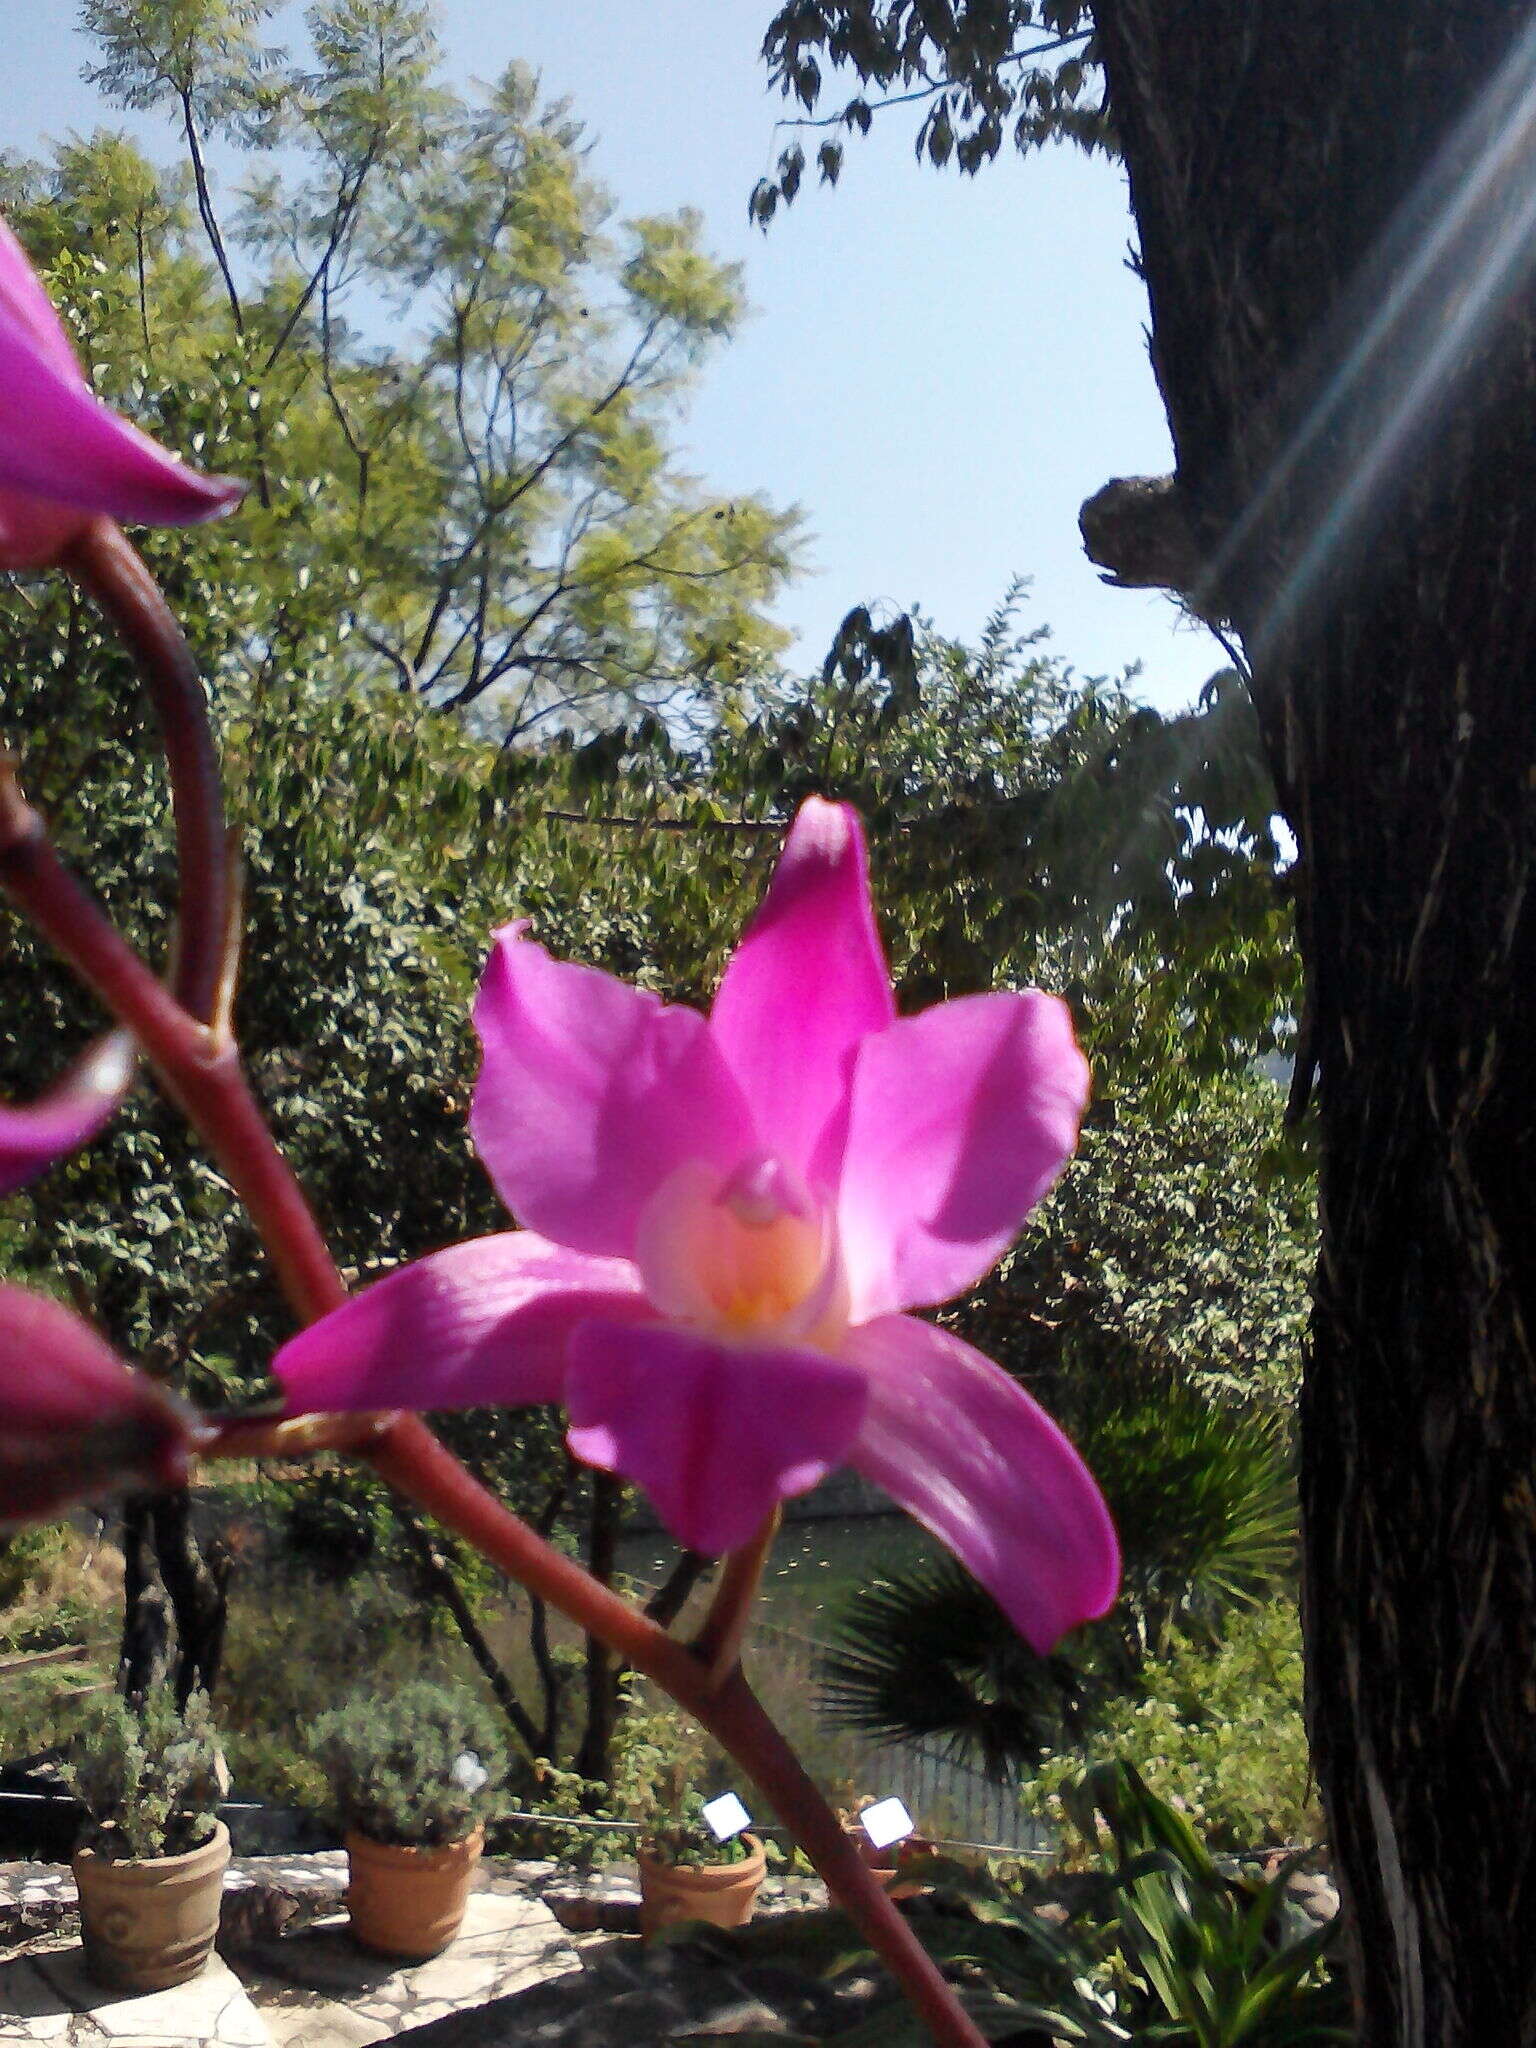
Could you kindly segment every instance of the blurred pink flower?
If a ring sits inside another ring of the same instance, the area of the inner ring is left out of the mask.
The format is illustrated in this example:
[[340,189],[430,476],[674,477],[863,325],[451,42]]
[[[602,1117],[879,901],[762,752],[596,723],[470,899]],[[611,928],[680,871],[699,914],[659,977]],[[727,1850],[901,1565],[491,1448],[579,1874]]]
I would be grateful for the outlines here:
[[89,1142],[115,1113],[133,1077],[134,1058],[131,1039],[123,1032],[115,1032],[100,1041],[53,1089],[30,1104],[15,1106],[0,1102],[0,1197],[10,1194],[45,1170],[55,1159]]
[[203,1431],[193,1414],[171,1394],[125,1364],[87,1324],[58,1302],[18,1287],[0,1283],[0,1530],[53,1518],[73,1504],[125,1486],[167,1487],[183,1483]]
[[196,473],[102,404],[90,392],[62,326],[11,230],[0,220],[0,569],[13,570],[50,564],[92,519],[103,515],[127,523],[180,525],[206,520],[230,509],[243,494],[240,483]]
[[1112,1603],[1119,1573],[1115,1534],[1097,1489],[1068,1440],[1008,1374],[956,1337],[902,1312],[958,1296],[991,1268],[1073,1151],[1089,1080],[1065,1004],[1040,992],[974,995],[898,1020],[871,905],[862,832],[852,809],[812,798],[797,815],[766,899],[730,960],[709,1019],[586,967],[554,961],[515,924],[499,932],[475,1010],[485,1056],[471,1114],[472,1135],[499,1193],[526,1229],[457,1246],[401,1269],[289,1342],[274,1362],[292,1412],[564,1402],[576,1456],[643,1485],[678,1541],[712,1555],[748,1542],[776,1504],[846,1463],[880,1485],[952,1549],[1039,1650]]

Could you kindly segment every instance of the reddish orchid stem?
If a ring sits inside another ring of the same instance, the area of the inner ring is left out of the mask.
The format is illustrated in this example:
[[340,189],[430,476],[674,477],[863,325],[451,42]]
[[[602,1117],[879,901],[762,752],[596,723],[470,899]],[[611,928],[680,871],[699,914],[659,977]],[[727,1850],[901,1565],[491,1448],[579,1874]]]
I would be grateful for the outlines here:
[[111,1012],[127,1025],[167,1090],[209,1145],[218,1163],[242,1199],[269,1250],[288,1298],[302,1321],[312,1321],[342,1303],[346,1292],[299,1184],[277,1148],[244,1079],[235,1046],[191,1018],[154,975],[60,859],[8,770],[0,770],[0,884]]
[[224,969],[229,930],[226,834],[219,765],[209,724],[204,686],[178,623],[137,551],[113,522],[93,521],[64,552],[60,564],[112,623],[131,652],[158,719],[171,787],[177,846],[179,889],[175,986],[181,1003],[196,1019],[211,1020]]
[[781,1522],[781,1514],[776,1508],[752,1542],[729,1554],[705,1620],[691,1643],[692,1651],[716,1680],[723,1680],[738,1664],[762,1573]]
[[[361,1421],[359,1451],[391,1485],[472,1544],[498,1568],[561,1611],[665,1689],[699,1721],[760,1787],[848,1913],[896,1975],[941,2048],[982,2048],[983,2040],[903,1918],[869,1874],[856,1848],[753,1693],[736,1660],[723,1675],[544,1541],[482,1488],[416,1416],[396,1415]],[[346,1291],[296,1178],[278,1150],[245,1081],[234,1045],[187,1016],[56,855],[8,769],[0,770],[0,885],[135,1037],[168,1091],[206,1141],[262,1235],[294,1310],[307,1323],[340,1304]],[[236,1423],[226,1441],[230,1450],[252,1441]]]

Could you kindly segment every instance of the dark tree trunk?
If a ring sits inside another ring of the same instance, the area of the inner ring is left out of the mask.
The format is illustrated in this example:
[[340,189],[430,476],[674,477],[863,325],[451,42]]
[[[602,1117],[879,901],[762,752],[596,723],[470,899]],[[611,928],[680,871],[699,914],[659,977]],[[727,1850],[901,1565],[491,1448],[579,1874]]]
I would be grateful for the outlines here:
[[[583,1777],[596,1783],[606,1782],[610,1774],[612,1743],[618,1720],[619,1687],[623,1669],[618,1658],[594,1636],[588,1636],[586,1660],[586,1726],[575,1760],[575,1770]],[[607,1473],[592,1474],[587,1567],[604,1587],[613,1584],[623,1500],[622,1484]]]
[[191,1495],[184,1490],[156,1496],[134,1496],[124,1506],[123,1543],[125,1560],[124,1619],[119,1662],[119,1688],[127,1698],[138,1699],[165,1681],[173,1685],[178,1705],[183,1708],[195,1688],[212,1693],[218,1678],[224,1644],[231,1556],[224,1544],[212,1544],[205,1558],[191,1526]]
[[230,1551],[220,1542],[211,1543],[205,1556],[191,1525],[191,1495],[182,1490],[156,1497],[152,1510],[153,1539],[160,1576],[171,1602],[177,1639],[175,1689],[178,1705],[184,1708],[194,1689],[213,1694],[221,1665],[227,1619],[227,1593],[231,1562]]
[[153,1503],[148,1497],[131,1497],[124,1505],[122,1542],[125,1562],[123,1627],[120,1644],[118,1688],[129,1701],[142,1701],[148,1692],[166,1681],[172,1670],[172,1607],[155,1561],[153,1538]]
[[[1431,281],[1379,368],[1348,387],[1339,374],[1370,320],[1412,276],[1428,227],[1398,209],[1528,24],[1512,0],[1283,0],[1101,0],[1095,9],[1151,296],[1153,357],[1175,437],[1182,510],[1213,567],[1204,600],[1242,633],[1278,788],[1302,850],[1298,904],[1313,1023],[1322,1152],[1320,1269],[1302,1416],[1309,1714],[1336,1859],[1351,1913],[1365,2048],[1510,2048],[1536,2042],[1536,1076],[1536,466],[1536,315],[1525,269],[1482,334],[1457,351],[1454,396],[1385,476],[1371,517],[1353,529],[1349,501],[1411,394],[1416,348],[1453,336],[1536,181],[1521,91],[1495,129],[1511,159],[1493,179],[1482,247]],[[1277,472],[1317,400],[1343,392],[1320,433]],[[1446,189],[1470,190],[1471,153]]]
[[401,1502],[395,1512],[416,1556],[429,1591],[444,1603],[465,1645],[486,1680],[516,1738],[531,1758],[544,1754],[538,1747],[539,1731],[518,1698],[508,1674],[494,1654],[458,1582],[451,1553],[440,1546],[414,1513]]

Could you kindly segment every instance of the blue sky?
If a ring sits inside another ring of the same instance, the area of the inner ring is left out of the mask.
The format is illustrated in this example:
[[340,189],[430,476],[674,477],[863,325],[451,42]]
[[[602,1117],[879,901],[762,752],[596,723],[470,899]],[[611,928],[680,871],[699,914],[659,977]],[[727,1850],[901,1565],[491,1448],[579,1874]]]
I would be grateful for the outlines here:
[[[714,360],[680,436],[691,465],[722,491],[758,489],[807,513],[811,566],[779,607],[805,662],[819,661],[839,619],[854,603],[919,604],[947,634],[973,637],[1015,573],[1034,578],[1028,621],[1051,626],[1053,648],[1086,674],[1112,673],[1141,660],[1141,692],[1164,707],[1188,701],[1225,658],[1212,638],[1159,596],[1106,589],[1082,554],[1075,523],[1079,502],[1112,475],[1161,472],[1171,465],[1167,431],[1144,349],[1145,295],[1126,262],[1132,230],[1119,171],[1066,150],[1001,161],[971,180],[918,167],[911,154],[912,118],[898,109],[851,143],[836,191],[808,185],[765,234],[746,223],[746,196],[784,144],[758,52],[773,0],[440,0],[441,39],[455,79],[491,78],[514,56],[535,64],[549,95],[568,97],[593,138],[592,168],[624,214],[697,206],[714,253],[743,263],[753,314],[739,338]],[[0,118],[0,143],[25,150],[104,121],[133,128],[156,154],[172,151],[169,124],[114,114],[77,77],[88,45],[43,5],[6,22],[13,91]],[[298,9],[277,31],[293,39]]]

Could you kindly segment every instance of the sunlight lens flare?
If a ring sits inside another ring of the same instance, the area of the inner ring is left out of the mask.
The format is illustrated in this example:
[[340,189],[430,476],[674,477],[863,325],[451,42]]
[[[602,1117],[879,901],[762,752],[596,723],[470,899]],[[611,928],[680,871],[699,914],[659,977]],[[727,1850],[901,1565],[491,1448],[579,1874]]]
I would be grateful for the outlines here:
[[1314,602],[1324,573],[1360,552],[1390,513],[1401,485],[1448,413],[1463,381],[1506,309],[1529,284],[1536,265],[1536,23],[1533,19],[1405,201],[1333,317],[1316,353],[1310,382],[1319,393],[1218,552],[1206,582],[1216,605],[1227,577],[1287,496],[1299,497],[1304,542],[1258,623],[1246,635],[1249,659],[1260,662]]

